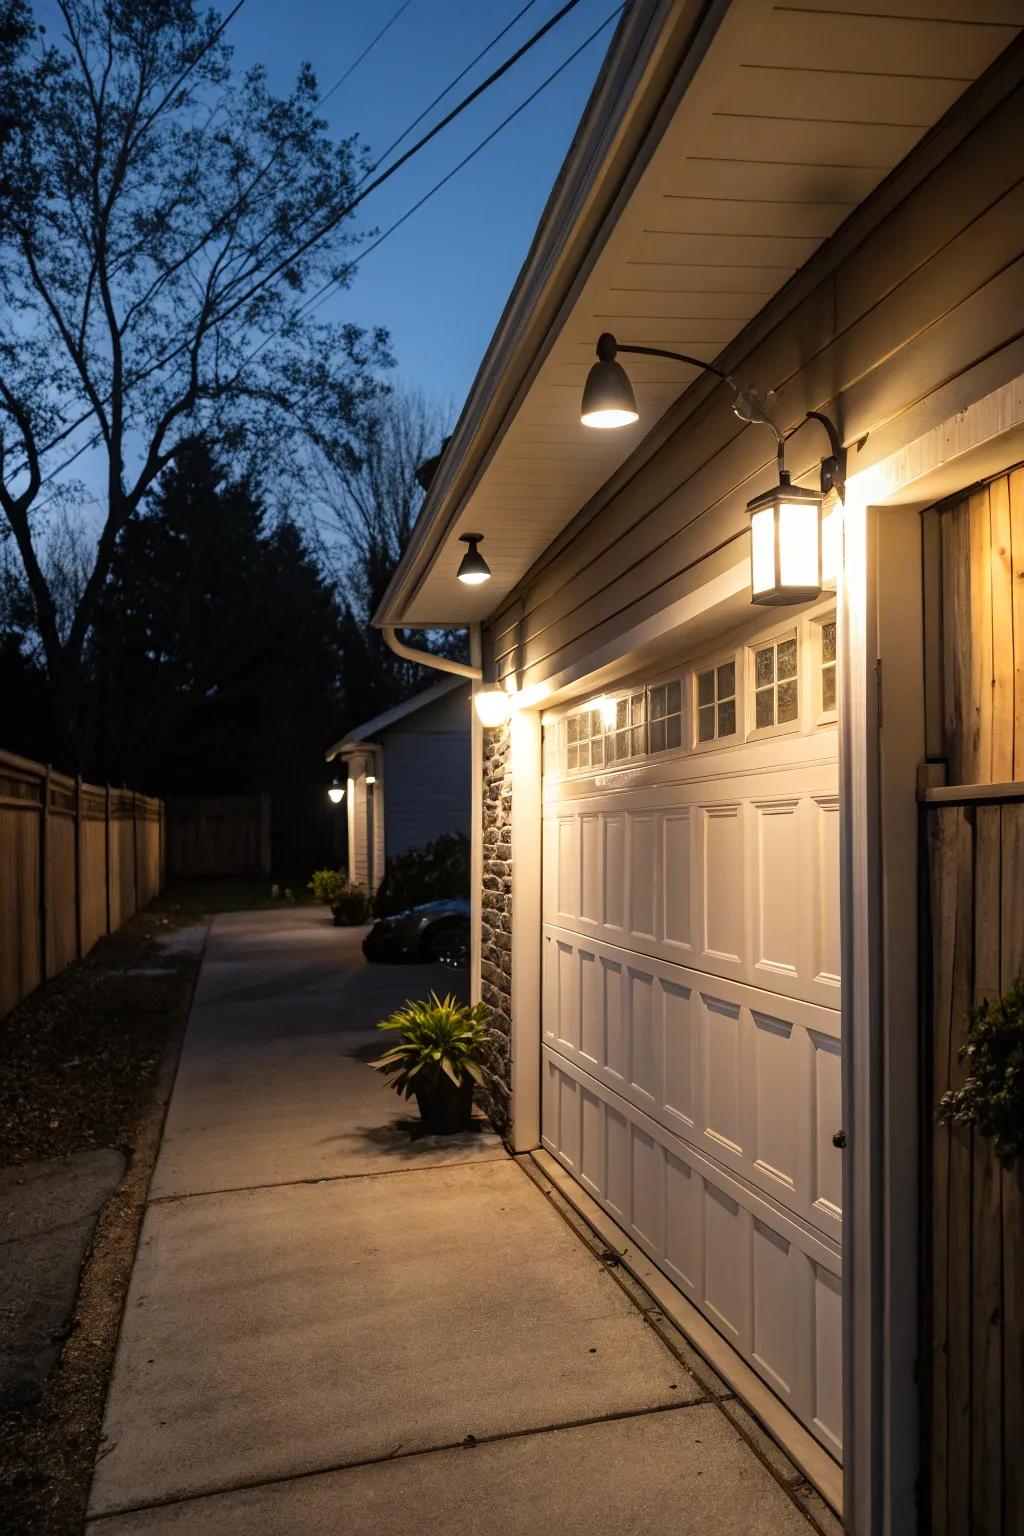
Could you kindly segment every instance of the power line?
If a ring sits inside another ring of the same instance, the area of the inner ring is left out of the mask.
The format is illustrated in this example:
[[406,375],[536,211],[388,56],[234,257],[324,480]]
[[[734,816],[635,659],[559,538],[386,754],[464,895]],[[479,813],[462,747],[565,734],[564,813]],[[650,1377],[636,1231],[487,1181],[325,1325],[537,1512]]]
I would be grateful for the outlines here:
[[343,85],[409,6],[412,0],[403,0],[403,2],[348,68],[329,90],[320,99],[317,105],[321,105],[326,101]]
[[[610,24],[623,11],[626,0],[621,1],[598,27],[533,91],[460,161],[364,250],[353,264],[355,268],[464,168],[572,64],[575,60]],[[297,313],[301,314],[317,306],[337,284],[338,279],[331,279],[301,305]]]
[[516,24],[537,1],[527,0],[527,2],[495,36],[476,55],[423,110],[383,152],[377,159],[376,166],[382,164],[399,144],[403,141],[480,61]]

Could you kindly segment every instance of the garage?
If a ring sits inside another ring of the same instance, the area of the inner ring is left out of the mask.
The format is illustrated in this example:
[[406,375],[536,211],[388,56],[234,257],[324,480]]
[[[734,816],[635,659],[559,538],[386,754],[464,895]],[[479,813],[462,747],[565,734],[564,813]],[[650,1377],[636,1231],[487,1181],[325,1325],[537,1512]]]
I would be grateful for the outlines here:
[[820,606],[731,633],[709,650],[543,717],[542,1144],[838,1461],[842,1454],[841,1161],[841,1066],[836,634],[835,607]]

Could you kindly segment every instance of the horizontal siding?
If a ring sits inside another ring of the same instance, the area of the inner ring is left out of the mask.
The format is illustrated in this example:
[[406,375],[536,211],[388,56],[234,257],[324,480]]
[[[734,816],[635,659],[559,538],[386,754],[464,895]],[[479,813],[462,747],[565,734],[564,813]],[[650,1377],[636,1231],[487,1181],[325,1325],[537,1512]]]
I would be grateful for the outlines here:
[[449,732],[389,732],[386,739],[384,764],[385,850],[389,858],[426,843],[443,834],[460,831],[468,835],[470,822],[470,739],[468,730]]
[[[856,215],[835,238],[847,252],[837,267],[827,245],[795,282],[803,297],[766,331],[763,317],[754,320],[729,362],[735,375],[777,389],[777,420],[788,428],[810,409],[828,409],[849,444],[880,433],[930,394],[963,374],[1024,332],[1024,156],[1024,92],[1019,86],[976,126],[887,217],[858,238]],[[687,419],[645,463],[641,450],[597,516],[579,518],[573,536],[558,541],[489,628],[490,647],[502,673],[516,665],[539,677],[555,673],[568,658],[665,605],[685,572],[710,551],[746,533],[745,501],[771,477],[775,449],[767,431],[743,428],[728,408],[728,393],[709,390]],[[797,476],[813,468],[825,447],[818,428],[810,425],[789,447],[790,466]],[[819,261],[826,274],[816,285],[808,281]],[[936,158],[931,142],[918,153]]]

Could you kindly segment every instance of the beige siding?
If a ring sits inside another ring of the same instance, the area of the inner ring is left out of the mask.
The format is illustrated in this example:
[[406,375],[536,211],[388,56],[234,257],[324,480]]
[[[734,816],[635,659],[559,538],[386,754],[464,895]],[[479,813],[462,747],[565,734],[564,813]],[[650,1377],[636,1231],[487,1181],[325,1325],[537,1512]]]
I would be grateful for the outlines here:
[[[746,330],[726,356],[733,374],[778,392],[776,419],[789,428],[809,409],[825,409],[837,420],[846,443],[867,445],[851,449],[851,472],[868,465],[899,440],[902,418],[920,402],[1020,338],[1024,308],[1024,161],[1009,149],[1024,142],[1024,102],[1018,57],[1012,79],[988,83],[976,98],[968,98]],[[742,427],[729,410],[727,392],[704,384],[692,391],[534,568],[490,627],[490,643],[501,673],[518,666],[532,679],[552,674],[666,605],[696,582],[691,570],[706,554],[746,535],[745,503],[769,479],[775,448],[767,431]],[[792,442],[787,455],[795,475],[811,471],[825,448],[819,429],[810,424]]]

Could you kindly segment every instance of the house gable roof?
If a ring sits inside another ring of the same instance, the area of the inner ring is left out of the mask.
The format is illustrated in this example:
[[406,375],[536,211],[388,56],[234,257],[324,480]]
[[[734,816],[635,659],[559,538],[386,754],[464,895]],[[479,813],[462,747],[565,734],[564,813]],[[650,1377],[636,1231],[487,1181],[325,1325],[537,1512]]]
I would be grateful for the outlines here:
[[468,684],[464,678],[445,676],[437,683],[353,729],[328,749],[325,755],[327,762],[349,750],[371,741],[383,731],[429,707],[460,688],[468,691]]

